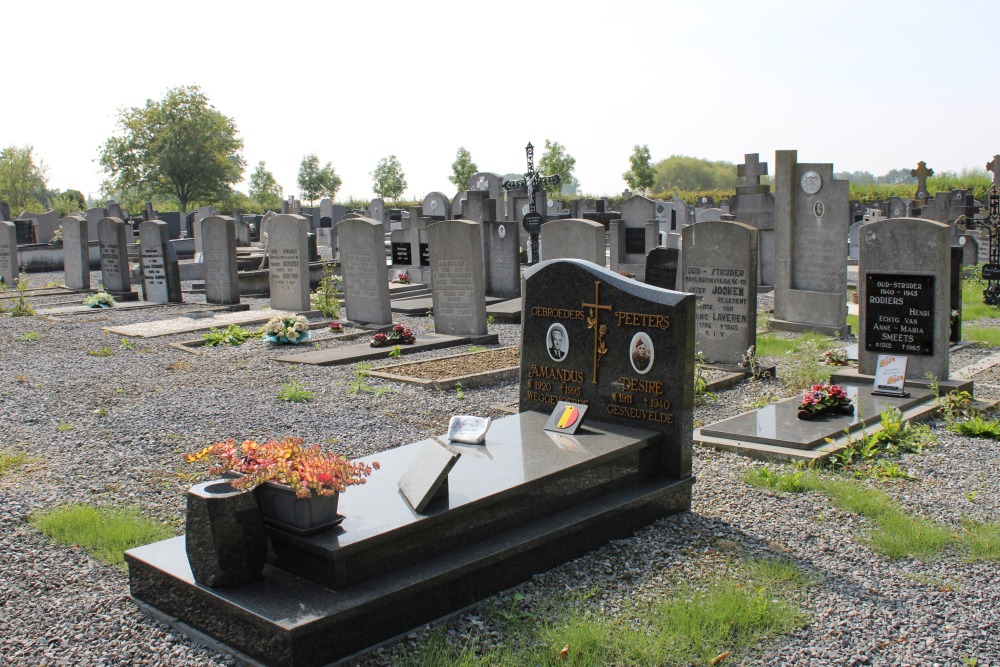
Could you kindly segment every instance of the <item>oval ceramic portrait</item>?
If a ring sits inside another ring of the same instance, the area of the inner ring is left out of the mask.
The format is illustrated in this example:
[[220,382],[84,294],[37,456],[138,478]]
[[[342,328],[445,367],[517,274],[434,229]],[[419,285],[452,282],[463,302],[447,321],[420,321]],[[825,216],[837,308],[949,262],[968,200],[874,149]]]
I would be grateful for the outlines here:
[[506,235],[506,230],[504,225],[499,225],[497,231],[498,235],[500,239],[504,239]]
[[814,205],[814,213],[816,217],[822,217],[825,212],[825,207],[823,201],[817,201]]
[[822,178],[816,171],[807,171],[802,176],[800,180],[800,184],[803,191],[807,194],[816,194],[822,187]]
[[654,358],[654,350],[652,342],[648,334],[644,332],[638,332],[633,337],[630,343],[629,350],[629,356],[631,364],[634,370],[641,375],[648,373],[652,367]]
[[560,323],[554,323],[549,328],[546,335],[546,349],[552,361],[561,362],[565,360],[567,356],[569,348],[569,341],[567,332],[564,326]]

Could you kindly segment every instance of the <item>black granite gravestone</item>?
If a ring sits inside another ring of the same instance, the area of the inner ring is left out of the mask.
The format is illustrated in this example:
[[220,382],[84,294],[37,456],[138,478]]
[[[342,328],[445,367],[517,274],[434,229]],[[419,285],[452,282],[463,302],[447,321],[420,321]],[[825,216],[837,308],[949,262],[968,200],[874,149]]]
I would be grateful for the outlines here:
[[933,355],[934,327],[934,276],[870,273],[865,276],[866,284],[866,350],[882,354]]
[[677,274],[680,250],[674,248],[656,247],[647,254],[646,264],[645,283],[657,287],[673,290],[677,289]]

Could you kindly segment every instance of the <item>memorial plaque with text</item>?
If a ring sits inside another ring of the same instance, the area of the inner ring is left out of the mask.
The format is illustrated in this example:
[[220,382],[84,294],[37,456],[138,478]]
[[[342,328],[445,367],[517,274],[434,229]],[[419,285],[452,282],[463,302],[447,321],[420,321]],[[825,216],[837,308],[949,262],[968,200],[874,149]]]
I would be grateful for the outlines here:
[[419,243],[420,262],[420,266],[425,267],[430,267],[430,260],[429,247],[427,243]]
[[678,265],[680,250],[673,248],[658,247],[651,250],[647,256],[645,278],[644,283],[658,287],[673,290],[677,289],[677,277]]
[[646,255],[645,240],[646,231],[644,227],[642,228],[625,228],[625,249],[627,254],[639,254]]
[[396,242],[391,244],[392,262],[393,265],[401,265],[408,266],[412,265],[411,258],[411,243]]
[[664,435],[664,458],[661,472],[680,477],[689,474],[693,400],[695,296],[667,291],[639,283],[588,262],[576,260],[550,260],[526,271],[523,316],[519,409],[550,412],[560,400],[589,405],[588,419],[663,431]]
[[866,312],[866,350],[883,354],[930,355],[934,354],[934,276],[917,275],[868,273],[865,278],[866,290],[865,306]]

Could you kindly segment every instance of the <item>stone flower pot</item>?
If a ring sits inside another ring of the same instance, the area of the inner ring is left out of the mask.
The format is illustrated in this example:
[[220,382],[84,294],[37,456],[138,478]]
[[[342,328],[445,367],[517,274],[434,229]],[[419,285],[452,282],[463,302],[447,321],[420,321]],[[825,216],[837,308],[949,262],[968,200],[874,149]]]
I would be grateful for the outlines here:
[[187,495],[186,550],[195,582],[214,588],[235,587],[257,580],[261,577],[267,554],[267,540],[258,503],[253,493],[235,490],[227,480],[213,480],[192,486]]
[[322,531],[337,525],[345,518],[337,513],[339,493],[329,496],[314,495],[308,498],[298,498],[289,486],[268,481],[254,490],[265,524],[300,535],[308,535]]

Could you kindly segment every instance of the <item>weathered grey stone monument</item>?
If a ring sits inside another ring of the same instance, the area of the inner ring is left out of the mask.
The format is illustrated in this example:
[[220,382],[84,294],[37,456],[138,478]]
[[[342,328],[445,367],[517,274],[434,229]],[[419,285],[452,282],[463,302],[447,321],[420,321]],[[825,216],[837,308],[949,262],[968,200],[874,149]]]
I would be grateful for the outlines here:
[[392,324],[388,283],[385,268],[384,232],[382,222],[369,218],[354,218],[340,221],[336,227],[340,246],[344,280],[343,287],[348,318],[355,322],[382,325]]
[[795,150],[776,151],[775,198],[775,271],[774,316],[769,325],[775,329],[795,332],[812,331],[838,337],[848,335],[846,296],[847,243],[850,221],[850,210],[848,198],[848,180],[833,180],[833,164],[798,164]]
[[64,260],[64,280],[66,287],[75,290],[89,290],[91,286],[90,273],[89,236],[87,220],[81,216],[69,215],[62,219]]
[[951,231],[947,224],[922,219],[896,218],[875,221],[861,226],[858,284],[860,314],[859,351],[859,374],[875,375],[878,354],[907,356],[907,376],[921,381],[929,373],[939,381],[949,378],[950,294]]
[[729,200],[729,210],[736,220],[755,227],[759,231],[758,240],[759,255],[758,262],[758,284],[770,286],[774,285],[774,220],[775,200],[768,184],[760,182],[762,178],[768,174],[768,163],[759,161],[759,154],[745,154],[745,162],[737,167],[737,176],[745,178],[745,184],[736,186],[736,195]]
[[211,304],[228,305],[240,303],[240,294],[236,248],[236,232],[232,217],[212,215],[205,218],[202,224],[204,235],[204,250],[206,302]]
[[422,208],[423,216],[436,220],[451,219],[452,206],[450,201],[443,193],[437,192],[430,192],[424,199],[422,203]]
[[433,311],[435,332],[448,335],[483,335],[487,333],[482,241],[479,225],[471,221],[459,220],[446,220],[429,225],[426,229],[430,251]]
[[621,220],[612,221],[609,228],[611,270],[619,272],[632,273],[639,277],[644,276],[647,253],[659,244],[660,223],[656,220],[656,203],[649,199],[638,195],[621,202]]
[[157,220],[149,220],[139,224],[141,276],[142,274],[144,300],[159,303],[182,303],[181,283],[176,253],[169,239],[169,229],[167,223]]
[[606,265],[605,229],[602,224],[588,220],[576,219],[563,219],[548,222],[542,225],[540,235],[540,254],[543,261],[553,259],[580,259],[592,262],[602,267]]
[[400,229],[395,229],[390,232],[391,264],[393,274],[404,270],[410,277],[411,282],[420,283],[429,283],[432,279],[432,273],[430,268],[429,244],[426,230],[429,220],[421,215],[422,209],[418,207],[412,207],[409,212],[409,218],[403,220]]
[[707,362],[734,365],[739,364],[747,350],[756,343],[758,231],[752,226],[737,222],[718,221],[706,221],[685,227],[682,232],[683,291],[697,295],[697,326],[698,350],[702,352]]
[[125,225],[120,219],[113,217],[107,217],[98,222],[102,278],[103,289],[117,300],[137,300],[138,295],[131,290],[131,285],[128,258],[128,230]]
[[16,226],[12,222],[6,221],[0,221],[0,278],[5,286],[9,289],[16,285],[19,267],[18,262]]
[[467,184],[469,191],[484,191],[489,193],[487,198],[496,200],[496,217],[500,220],[506,220],[505,201],[504,197],[505,193],[503,186],[503,178],[498,174],[490,172],[480,172],[471,176]]
[[301,312],[310,310],[309,252],[308,241],[309,221],[301,215],[283,214],[274,217],[270,222],[268,243],[270,300],[273,309]]

